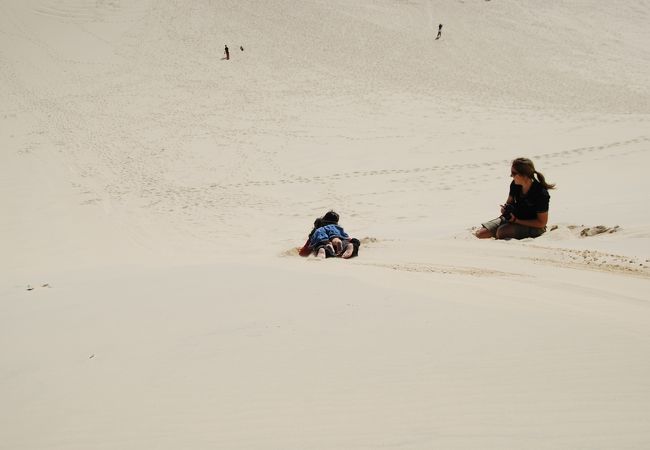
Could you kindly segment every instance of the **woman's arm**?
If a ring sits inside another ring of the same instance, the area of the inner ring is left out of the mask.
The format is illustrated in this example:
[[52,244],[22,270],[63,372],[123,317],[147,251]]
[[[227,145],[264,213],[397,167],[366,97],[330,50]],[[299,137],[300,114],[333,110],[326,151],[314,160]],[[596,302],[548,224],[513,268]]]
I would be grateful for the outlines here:
[[547,225],[548,219],[548,212],[537,212],[537,219],[525,220],[518,219],[513,216],[510,222],[512,223],[530,227],[535,228],[543,228]]
[[501,214],[505,213],[504,212],[504,206],[507,204],[513,204],[514,201],[512,196],[508,196],[508,197],[504,205],[500,205],[501,207]]

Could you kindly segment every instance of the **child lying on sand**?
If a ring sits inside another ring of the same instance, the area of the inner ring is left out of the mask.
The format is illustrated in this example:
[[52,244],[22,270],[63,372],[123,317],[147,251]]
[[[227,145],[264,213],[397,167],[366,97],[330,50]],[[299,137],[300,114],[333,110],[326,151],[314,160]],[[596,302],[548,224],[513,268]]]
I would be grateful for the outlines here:
[[306,242],[299,252],[300,256],[309,256],[311,253],[320,258],[336,257],[339,256],[346,259],[357,256],[360,243],[358,239],[351,238],[338,223],[339,217],[334,211],[330,211],[321,218],[317,218],[314,223],[314,227],[310,233]]

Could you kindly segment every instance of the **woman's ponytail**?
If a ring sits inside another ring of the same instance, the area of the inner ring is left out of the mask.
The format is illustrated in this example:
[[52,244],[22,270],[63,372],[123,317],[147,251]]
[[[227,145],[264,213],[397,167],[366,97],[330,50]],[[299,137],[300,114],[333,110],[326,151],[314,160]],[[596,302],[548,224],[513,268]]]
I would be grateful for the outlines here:
[[547,183],[543,174],[535,170],[534,164],[530,159],[526,158],[517,158],[512,161],[512,168],[518,173],[529,178],[534,179],[536,174],[538,181],[543,188],[548,189],[554,189],[556,184],[551,184]]
[[554,189],[556,185],[547,183],[543,174],[537,171],[534,172],[535,176],[536,175],[539,182],[542,186],[544,188],[548,190],[553,189]]

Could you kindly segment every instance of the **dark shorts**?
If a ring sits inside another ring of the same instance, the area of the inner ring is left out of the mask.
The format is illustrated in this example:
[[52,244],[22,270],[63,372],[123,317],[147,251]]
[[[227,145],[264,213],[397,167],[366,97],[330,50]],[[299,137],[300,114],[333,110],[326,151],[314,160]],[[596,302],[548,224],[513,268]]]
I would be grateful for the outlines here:
[[336,256],[334,252],[333,247],[329,242],[327,242],[319,244],[313,248],[312,252],[315,257],[318,253],[320,249],[324,249],[327,258],[331,257]]
[[[335,253],[334,248],[330,241],[324,241],[315,246],[313,250],[313,255],[316,256],[321,248],[325,249],[326,258],[340,256]],[[342,243],[342,249],[345,249],[350,241],[346,239],[340,239]]]
[[[324,248],[326,253],[326,258],[335,257],[341,256],[334,253],[333,248],[329,241],[327,241],[316,246],[312,251],[313,255],[316,256],[320,248]],[[359,240],[355,238],[349,239],[341,239],[342,243],[342,247],[343,251],[347,248],[349,244],[353,244],[353,251],[351,257],[355,257],[358,256],[359,248],[361,244]]]
[[511,224],[501,217],[482,224],[482,226],[488,230],[492,236],[496,238],[497,230],[500,226],[507,225],[514,229],[514,238],[516,239],[535,238],[541,236],[546,230],[546,228],[535,228],[517,224]]

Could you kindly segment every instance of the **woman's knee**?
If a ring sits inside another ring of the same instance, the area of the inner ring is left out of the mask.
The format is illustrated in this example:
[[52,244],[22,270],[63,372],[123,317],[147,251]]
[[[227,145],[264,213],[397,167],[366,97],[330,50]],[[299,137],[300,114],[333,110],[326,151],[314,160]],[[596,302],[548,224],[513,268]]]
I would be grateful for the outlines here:
[[506,224],[499,226],[496,231],[496,239],[509,239],[513,238],[515,234],[514,231],[513,227],[509,224]]

